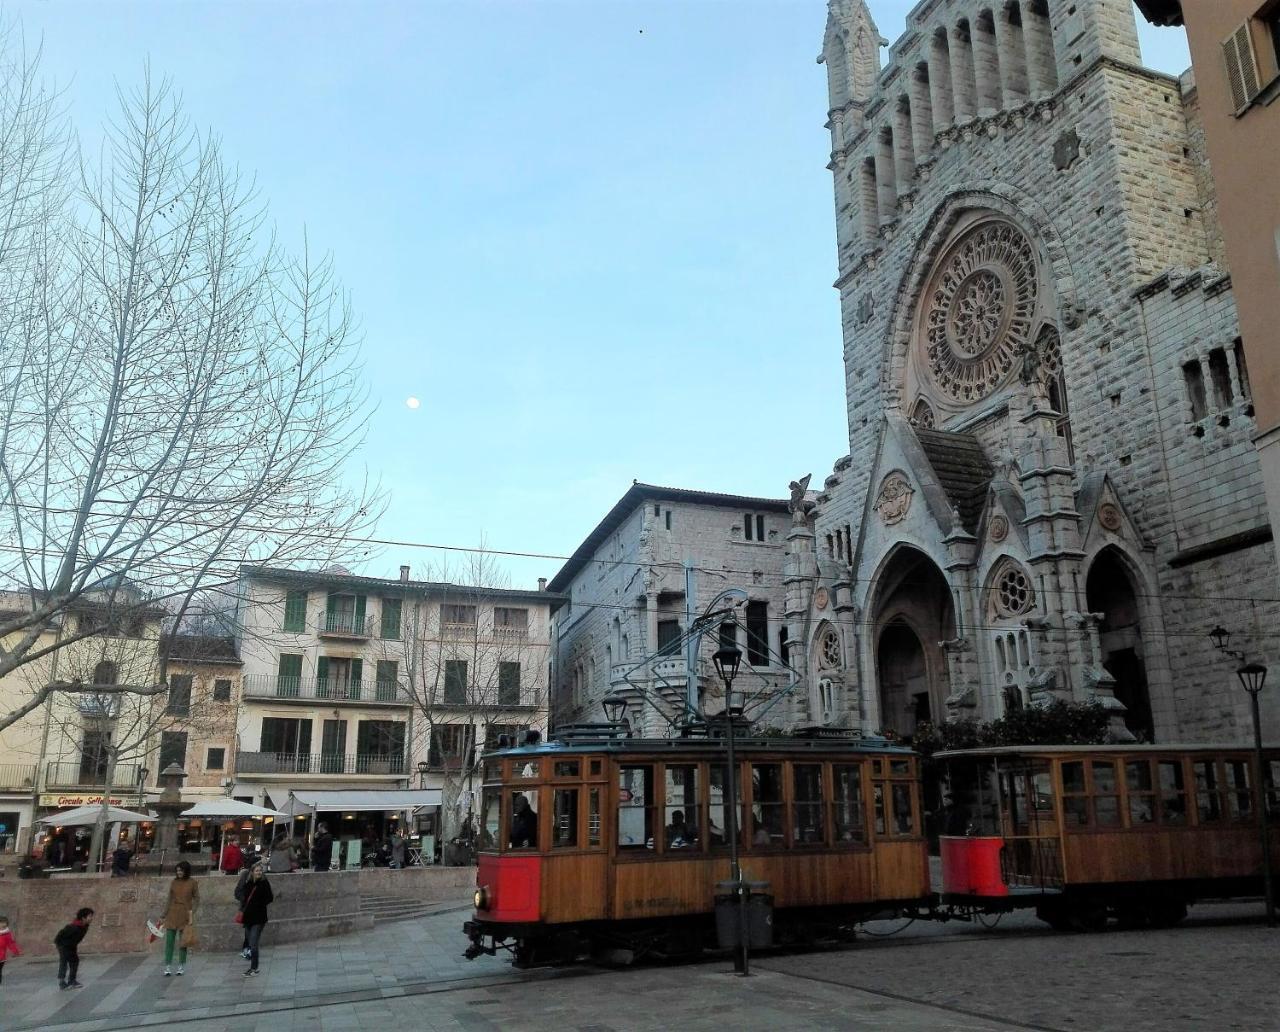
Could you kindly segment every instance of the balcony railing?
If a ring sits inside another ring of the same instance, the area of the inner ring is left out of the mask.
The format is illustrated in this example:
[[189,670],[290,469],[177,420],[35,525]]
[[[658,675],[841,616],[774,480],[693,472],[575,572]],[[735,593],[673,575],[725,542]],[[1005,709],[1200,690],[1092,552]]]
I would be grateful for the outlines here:
[[243,677],[243,693],[246,698],[296,700],[311,700],[367,704],[408,705],[410,700],[403,684],[397,681],[353,681],[330,678],[322,679],[260,674],[251,674]]
[[[46,784],[48,788],[105,788],[106,775],[105,766],[96,767],[75,762],[52,762],[47,765]],[[116,764],[111,784],[112,788],[126,788],[138,786],[139,764]]]
[[501,626],[495,625],[493,629],[493,636],[496,641],[515,641],[522,642],[528,640],[528,630],[527,626],[523,627],[517,626]]
[[29,790],[33,788],[36,771],[36,764],[0,764],[0,789],[13,790]]
[[405,776],[406,768],[405,757],[397,755],[375,754],[311,754],[280,752],[241,752],[236,755],[236,775],[255,774],[312,774]]
[[359,619],[352,613],[331,612],[322,616],[317,625],[317,631],[319,635],[353,638],[369,638],[373,636],[375,621],[370,617]]
[[441,637],[458,638],[474,638],[477,633],[477,624],[473,621],[468,622],[441,622]]

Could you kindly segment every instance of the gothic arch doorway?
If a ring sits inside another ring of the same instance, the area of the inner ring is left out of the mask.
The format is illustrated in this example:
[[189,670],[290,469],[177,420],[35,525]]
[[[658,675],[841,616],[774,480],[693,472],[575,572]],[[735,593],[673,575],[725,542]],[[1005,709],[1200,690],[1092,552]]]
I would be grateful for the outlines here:
[[1113,547],[1102,550],[1090,567],[1086,582],[1087,610],[1104,615],[1099,631],[1103,668],[1116,680],[1115,696],[1126,707],[1125,722],[1127,729],[1141,740],[1154,741],[1154,729],[1146,671],[1146,661],[1141,630],[1141,609],[1132,577],[1122,557]]
[[944,719],[949,685],[946,658],[939,643],[955,637],[955,621],[950,589],[939,567],[920,550],[903,546],[888,560],[878,579],[874,612],[876,679],[880,729],[910,741],[919,723]]

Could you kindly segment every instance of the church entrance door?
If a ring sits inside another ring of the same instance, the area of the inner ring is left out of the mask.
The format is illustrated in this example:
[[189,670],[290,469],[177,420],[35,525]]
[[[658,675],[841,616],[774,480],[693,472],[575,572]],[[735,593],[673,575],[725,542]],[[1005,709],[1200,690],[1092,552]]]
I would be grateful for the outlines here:
[[1126,708],[1125,725],[1140,740],[1154,741],[1154,728],[1148,687],[1138,600],[1132,578],[1119,554],[1109,547],[1103,550],[1090,567],[1086,583],[1087,606],[1090,612],[1105,614],[1099,630],[1103,667],[1116,680],[1115,696]]

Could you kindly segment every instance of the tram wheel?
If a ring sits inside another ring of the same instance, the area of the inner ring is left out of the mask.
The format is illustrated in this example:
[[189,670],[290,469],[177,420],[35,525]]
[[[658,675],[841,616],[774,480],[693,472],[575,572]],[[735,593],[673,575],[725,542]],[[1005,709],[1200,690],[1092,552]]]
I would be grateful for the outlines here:
[[1100,932],[1106,929],[1108,914],[1106,905],[1098,900],[1081,900],[1070,912],[1070,924],[1073,929],[1085,932]]
[[1036,907],[1036,917],[1050,926],[1053,930],[1062,932],[1074,930],[1074,926],[1067,912],[1059,905],[1044,904]]
[[1170,928],[1175,926],[1187,917],[1187,906],[1185,902],[1175,899],[1157,899],[1149,902],[1146,909],[1147,918],[1152,928]]

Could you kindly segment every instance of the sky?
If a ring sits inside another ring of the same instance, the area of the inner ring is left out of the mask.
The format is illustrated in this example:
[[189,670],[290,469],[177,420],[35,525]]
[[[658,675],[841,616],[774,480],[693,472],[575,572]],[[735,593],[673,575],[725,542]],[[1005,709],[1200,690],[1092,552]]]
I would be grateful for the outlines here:
[[[172,78],[194,123],[221,136],[226,154],[255,177],[283,241],[331,251],[364,330],[363,362],[374,409],[353,477],[379,480],[389,497],[376,537],[393,543],[356,552],[352,569],[389,577],[405,562],[420,576],[447,554],[415,543],[567,557],[634,481],[758,496],[786,497],[788,481],[811,471],[819,485],[847,445],[829,155],[825,70],[816,63],[825,23],[826,0],[426,0],[415,2],[175,2],[171,0],[12,0],[2,9],[45,46],[45,73],[65,88],[69,113],[88,144],[113,109],[115,85],[137,85],[145,65]],[[1174,75],[1190,65],[1183,31],[1151,28],[1138,18],[1145,64]],[[500,559],[516,588],[556,574],[559,558]],[[896,39],[915,0],[871,0],[881,35]]]

